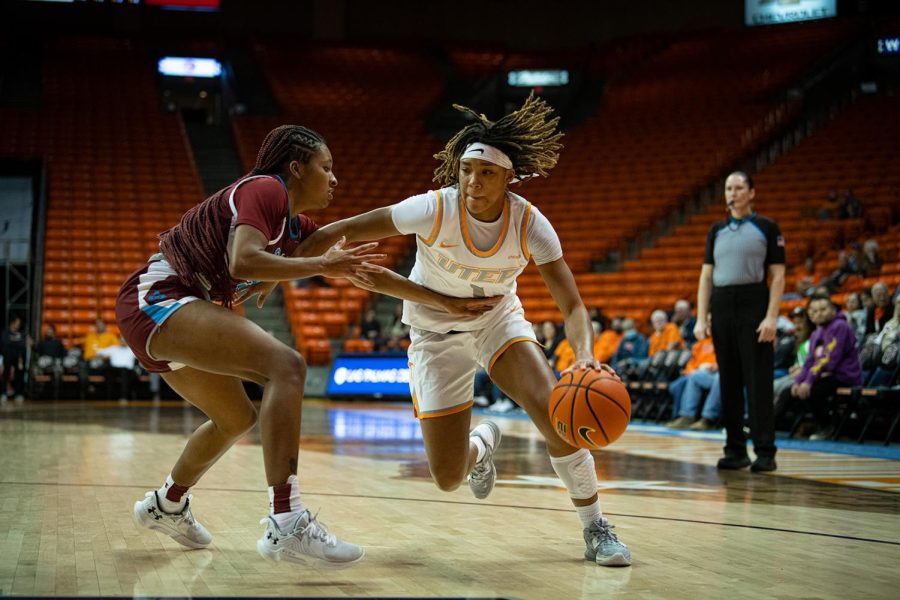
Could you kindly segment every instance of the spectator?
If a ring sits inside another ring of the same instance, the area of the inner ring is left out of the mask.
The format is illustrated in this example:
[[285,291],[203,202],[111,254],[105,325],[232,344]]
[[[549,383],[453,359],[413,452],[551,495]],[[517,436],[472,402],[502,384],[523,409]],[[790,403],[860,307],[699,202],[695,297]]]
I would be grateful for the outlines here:
[[0,398],[5,401],[10,396],[14,397],[17,402],[21,402],[24,398],[24,389],[25,381],[24,374],[27,344],[28,340],[23,328],[22,318],[14,314],[10,319],[8,326],[0,335],[0,351],[3,361],[2,377],[0,377]]
[[396,303],[394,310],[393,321],[388,329],[386,338],[380,342],[378,350],[382,352],[391,353],[401,353],[405,351],[409,344],[409,336],[410,326],[402,322],[403,307],[402,303]]
[[62,360],[67,356],[67,351],[62,341],[56,335],[55,327],[51,324],[46,324],[44,330],[44,335],[34,347],[35,354],[38,358],[43,357],[47,357],[53,360],[58,360],[61,365]]
[[[576,360],[575,352],[567,338],[562,338],[554,351],[552,366],[557,376],[564,370],[575,364]],[[600,325],[592,321],[596,337],[596,328]]]
[[696,319],[691,312],[690,302],[685,299],[680,299],[675,303],[671,318],[671,322],[675,324],[678,328],[686,348],[690,349],[696,341],[693,330],[696,324]]
[[864,289],[859,291],[860,302],[863,309],[868,312],[875,304],[870,289]]
[[890,296],[888,286],[883,282],[879,281],[872,286],[871,293],[872,305],[868,308],[866,318],[866,327],[865,331],[866,335],[874,333],[879,333],[883,328],[886,322],[890,319],[892,312],[890,305]]
[[553,321],[547,320],[541,324],[541,333],[537,341],[542,345],[543,351],[548,363],[552,368],[555,364],[555,351],[561,340],[561,336],[558,333],[557,327]]
[[600,329],[604,330],[610,327],[610,319],[604,315],[602,309],[598,307],[592,307],[589,311],[589,316],[592,322],[598,323],[600,325]]
[[893,316],[884,325],[879,335],[878,339],[882,352],[891,344],[900,337],[900,285],[893,296]]
[[692,353],[691,358],[684,368],[681,376],[668,385],[668,390],[673,399],[672,412],[672,419],[675,420],[681,415],[681,408],[682,396],[687,383],[687,378],[698,369],[702,368],[712,363],[716,363],[714,345],[710,336],[706,338],[698,341],[692,348]]
[[798,279],[795,287],[795,291],[786,293],[783,296],[783,300],[797,300],[806,298],[812,294],[814,281],[812,276],[805,276]]
[[603,363],[609,363],[617,348],[622,338],[622,317],[616,317],[612,319],[609,328],[602,330],[595,338],[593,349],[594,358]]
[[108,361],[107,377],[109,382],[119,381],[119,402],[125,402],[131,398],[131,392],[135,376],[136,357],[129,347],[125,343],[121,337],[116,345],[101,348],[97,350],[97,355],[105,357]]
[[826,286],[831,294],[837,291],[846,281],[850,276],[858,274],[855,268],[851,263],[849,254],[845,251],[841,251],[838,255],[838,263],[836,269],[820,282],[820,286]]
[[395,306],[393,321],[389,329],[389,335],[391,338],[395,338],[399,340],[407,339],[409,336],[410,326],[402,322],[402,317],[403,307],[402,303],[397,303]]
[[860,259],[859,270],[860,274],[864,277],[875,277],[879,276],[884,262],[882,258],[879,254],[879,247],[877,241],[873,239],[869,239],[864,243],[862,255]]
[[865,336],[866,322],[866,315],[867,311],[862,302],[861,294],[857,292],[853,292],[847,296],[846,305],[846,313],[848,318],[848,322],[855,333],[858,345],[860,344]]
[[841,218],[846,219],[854,219],[862,216],[863,210],[861,202],[854,194],[852,189],[848,189],[845,193],[844,201],[841,207]]
[[370,308],[365,313],[360,325],[360,336],[364,339],[372,340],[377,346],[381,336],[381,324],[377,319],[375,309]]
[[845,318],[828,296],[816,295],[810,301],[808,308],[809,317],[817,327],[809,339],[809,353],[792,386],[783,391],[777,402],[785,408],[797,403],[813,412],[817,429],[810,439],[819,440],[830,438],[834,432],[834,426],[830,414],[829,400],[839,386],[853,386],[862,384],[861,368],[855,336]]
[[54,326],[51,324],[46,324],[44,330],[44,335],[34,347],[34,357],[33,364],[36,372],[42,372],[50,375],[53,379],[55,387],[59,385],[64,370],[63,361],[68,353],[62,341],[57,338]]
[[666,313],[661,310],[655,310],[651,316],[651,324],[654,330],[649,339],[649,343],[648,356],[652,356],[661,351],[684,348],[684,343],[678,327],[673,323],[669,322]]
[[858,241],[851,243],[848,259],[851,272],[855,274],[861,274],[861,267],[863,256],[862,246]]
[[815,324],[810,320],[807,309],[803,307],[796,307],[791,314],[791,318],[794,328],[793,336],[792,363],[785,375],[776,378],[773,384],[774,396],[776,400],[776,420],[780,414],[778,400],[781,393],[785,388],[790,388],[801,369],[808,355],[810,337],[815,328]]
[[820,219],[827,220],[838,216],[842,206],[842,202],[840,199],[836,190],[830,190],[826,199],[820,207],[818,213]]
[[796,352],[796,329],[793,321],[779,317],[776,335],[773,364],[774,366],[774,376],[776,379],[787,374],[789,369],[793,363]]
[[803,273],[808,276],[815,276],[815,263],[814,259],[810,254],[804,259],[803,268]]
[[[667,428],[678,429],[687,428],[693,430],[703,431],[715,429],[721,413],[721,390],[717,365],[713,364],[696,370],[687,376],[684,389],[681,395],[679,417],[667,424]],[[701,416],[698,420],[696,417],[697,411],[702,403]],[[703,392],[708,392],[704,401]]]
[[119,344],[119,338],[114,334],[107,330],[107,325],[103,319],[97,318],[94,330],[86,335],[82,340],[84,361],[89,363],[97,357],[97,350],[110,347]]
[[626,373],[630,366],[633,369],[636,365],[641,363],[648,357],[649,343],[646,337],[635,329],[634,322],[632,319],[624,319],[622,322],[623,333],[622,338],[612,358],[611,364],[616,372],[620,374]]

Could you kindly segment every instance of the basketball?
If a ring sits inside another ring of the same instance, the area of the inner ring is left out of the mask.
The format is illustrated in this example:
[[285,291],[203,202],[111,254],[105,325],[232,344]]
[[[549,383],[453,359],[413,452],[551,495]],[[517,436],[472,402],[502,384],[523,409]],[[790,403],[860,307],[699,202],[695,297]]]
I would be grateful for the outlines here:
[[565,372],[556,384],[551,394],[549,406],[549,416],[555,430],[559,436],[572,446],[589,449],[602,448],[614,442],[624,433],[631,416],[631,401],[629,393],[623,384],[606,372],[588,369]]

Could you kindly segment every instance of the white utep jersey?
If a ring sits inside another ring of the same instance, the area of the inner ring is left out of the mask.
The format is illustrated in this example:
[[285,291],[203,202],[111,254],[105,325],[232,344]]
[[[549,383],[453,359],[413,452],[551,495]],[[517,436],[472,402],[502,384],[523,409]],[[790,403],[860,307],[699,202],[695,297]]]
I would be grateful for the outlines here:
[[[476,248],[470,235],[469,218],[457,187],[449,187],[412,198],[407,201],[436,203],[436,212],[427,236],[418,231],[416,262],[408,279],[439,293],[455,297],[505,296],[495,308],[479,317],[468,319],[449,315],[445,312],[427,305],[405,301],[402,321],[413,327],[438,333],[452,331],[470,331],[484,328],[498,315],[522,310],[522,305],[516,294],[516,278],[526,267],[531,257],[527,241],[528,226],[534,210],[529,202],[515,194],[508,192],[500,219],[501,223],[499,236],[493,246],[483,251]],[[547,224],[558,247],[558,239]],[[402,233],[409,233],[403,227],[397,226]],[[399,219],[395,216],[395,226]]]

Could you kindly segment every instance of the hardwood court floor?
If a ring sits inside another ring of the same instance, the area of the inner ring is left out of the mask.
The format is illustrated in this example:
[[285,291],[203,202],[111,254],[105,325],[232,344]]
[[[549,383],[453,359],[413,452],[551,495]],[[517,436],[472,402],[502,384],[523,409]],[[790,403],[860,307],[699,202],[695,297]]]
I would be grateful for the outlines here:
[[[257,432],[236,445],[194,489],[194,513],[215,535],[210,549],[188,551],[161,534],[137,529],[131,519],[131,505],[160,484],[181,450],[186,434],[203,422],[199,412],[179,404],[163,407],[68,403],[7,406],[0,416],[0,595],[234,596],[239,595],[357,597],[375,596],[563,598],[896,598],[900,575],[900,494],[816,480],[816,472],[852,472],[862,464],[863,472],[898,473],[898,462],[791,450],[779,452],[779,474],[719,473],[714,467],[721,441],[677,438],[630,431],[608,451],[596,454],[605,512],[634,554],[634,566],[622,569],[602,568],[582,560],[581,527],[553,473],[541,442],[528,421],[498,417],[505,438],[496,458],[500,481],[488,501],[474,501],[467,487],[443,494],[429,480],[418,427],[406,407],[308,402],[304,414],[300,477],[304,500],[338,535],[366,546],[364,562],[343,570],[265,562],[254,551],[267,503]],[[814,464],[809,478],[800,473]]]

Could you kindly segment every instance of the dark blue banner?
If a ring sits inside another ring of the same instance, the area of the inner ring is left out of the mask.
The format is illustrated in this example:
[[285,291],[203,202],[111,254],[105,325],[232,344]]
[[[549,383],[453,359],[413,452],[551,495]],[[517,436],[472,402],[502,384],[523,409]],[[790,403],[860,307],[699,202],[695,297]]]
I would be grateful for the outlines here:
[[344,354],[338,356],[333,363],[326,391],[327,396],[371,396],[375,397],[390,396],[410,397],[409,382],[410,374],[406,355],[360,354]]

